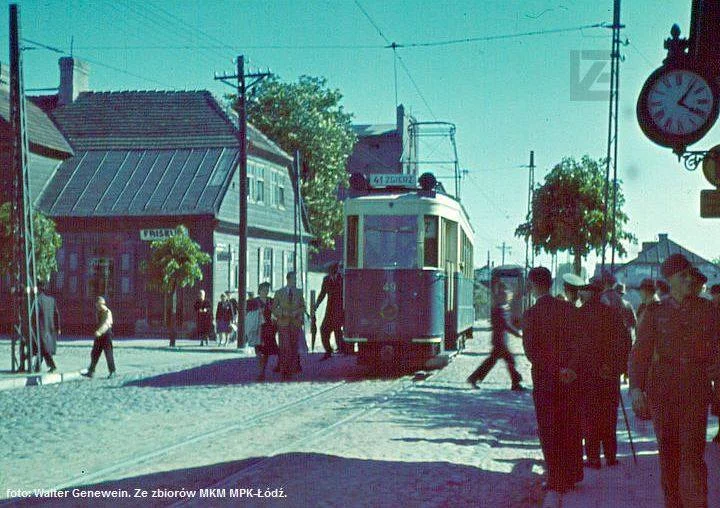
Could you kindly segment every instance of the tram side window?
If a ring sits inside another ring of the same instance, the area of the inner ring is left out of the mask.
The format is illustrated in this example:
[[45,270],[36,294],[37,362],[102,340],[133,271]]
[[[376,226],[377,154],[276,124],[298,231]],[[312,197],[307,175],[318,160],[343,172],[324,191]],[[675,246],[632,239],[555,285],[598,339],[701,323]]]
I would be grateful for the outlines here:
[[439,260],[438,225],[438,216],[424,216],[424,266],[429,267],[438,267]]
[[358,266],[358,216],[347,216],[347,242],[346,263],[346,267],[355,268]]

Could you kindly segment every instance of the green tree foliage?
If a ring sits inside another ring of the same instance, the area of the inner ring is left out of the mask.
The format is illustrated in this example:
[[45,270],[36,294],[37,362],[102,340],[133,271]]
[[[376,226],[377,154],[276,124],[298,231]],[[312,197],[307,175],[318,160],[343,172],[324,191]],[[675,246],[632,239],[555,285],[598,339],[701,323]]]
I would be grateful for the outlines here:
[[177,289],[194,286],[196,282],[203,279],[201,267],[211,261],[210,256],[201,250],[200,245],[191,239],[185,226],[177,226],[175,236],[151,242],[152,253],[150,259],[145,268],[149,287],[169,294],[172,298],[172,305],[170,329],[170,346],[174,346],[176,337],[177,293]]
[[342,205],[337,198],[338,186],[346,187],[348,179],[346,162],[353,149],[356,139],[351,127],[351,114],[345,112],[341,104],[342,94],[336,89],[328,89],[325,78],[301,76],[297,82],[287,83],[271,78],[259,83],[252,91],[248,99],[247,108],[249,121],[288,153],[292,155],[299,149],[302,160],[302,193],[309,217],[310,228],[318,246],[331,249],[334,244],[334,238],[343,231]]
[[[57,271],[56,251],[62,246],[62,238],[56,231],[56,224],[40,212],[35,212],[33,216],[33,230],[35,242],[35,254],[36,276],[39,281],[48,281],[53,272]],[[14,241],[10,225],[10,211],[11,207],[9,202],[5,202],[0,207],[0,272],[4,275],[11,274],[16,266],[13,256]]]
[[[594,250],[598,254],[602,251],[603,243],[605,164],[604,160],[593,160],[586,154],[578,161],[571,157],[564,158],[547,175],[544,183],[536,189],[533,200],[531,220],[518,226],[514,235],[525,238],[532,234],[533,247],[537,253],[543,250],[548,253],[556,253],[560,251],[569,251],[574,257],[574,273],[581,274],[581,260]],[[616,254],[621,257],[627,254],[622,242],[637,242],[635,236],[623,229],[629,218],[623,211],[625,201],[621,188],[621,182],[617,181],[616,191],[615,238],[614,243]],[[609,192],[608,226],[606,231],[607,249],[612,249],[612,208],[613,188]]]

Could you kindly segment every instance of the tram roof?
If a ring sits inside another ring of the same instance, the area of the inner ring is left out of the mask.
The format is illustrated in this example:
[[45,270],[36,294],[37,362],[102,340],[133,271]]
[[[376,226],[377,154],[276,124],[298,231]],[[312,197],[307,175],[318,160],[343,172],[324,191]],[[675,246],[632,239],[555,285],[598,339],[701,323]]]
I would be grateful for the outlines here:
[[418,189],[392,189],[394,190],[381,191],[377,190],[348,198],[347,203],[357,202],[374,203],[391,202],[414,201],[418,201],[430,203],[433,201],[449,208],[459,210],[464,218],[470,230],[474,233],[474,228],[470,220],[470,217],[462,203],[455,198],[443,192],[437,192],[433,195],[426,194]]

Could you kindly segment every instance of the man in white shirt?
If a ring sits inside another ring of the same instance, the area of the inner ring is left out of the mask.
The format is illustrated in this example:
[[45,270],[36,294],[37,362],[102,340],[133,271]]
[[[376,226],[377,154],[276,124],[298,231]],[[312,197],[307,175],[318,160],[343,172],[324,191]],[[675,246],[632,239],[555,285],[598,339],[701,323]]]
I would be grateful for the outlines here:
[[96,300],[97,320],[98,326],[94,334],[95,338],[91,355],[91,362],[87,371],[80,373],[86,377],[93,377],[96,365],[102,353],[104,351],[109,371],[108,378],[114,377],[115,373],[115,366],[113,354],[112,339],[112,326],[113,322],[112,313],[107,306],[104,298],[100,295]]

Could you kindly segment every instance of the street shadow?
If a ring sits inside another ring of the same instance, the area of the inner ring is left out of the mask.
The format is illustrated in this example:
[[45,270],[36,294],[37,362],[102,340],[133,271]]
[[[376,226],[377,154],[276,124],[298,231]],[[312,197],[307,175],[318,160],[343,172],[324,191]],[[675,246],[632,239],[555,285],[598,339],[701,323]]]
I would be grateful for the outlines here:
[[[362,506],[385,507],[408,506],[478,506],[479,500],[486,500],[489,506],[532,507],[541,501],[540,476],[532,472],[532,461],[518,460],[508,473],[485,470],[471,466],[439,461],[410,462],[348,458],[318,453],[288,453],[269,457],[258,457],[187,469],[180,469],[68,488],[69,497],[48,499],[32,498],[11,500],[9,506],[133,507],[138,505],[168,506],[189,498],[176,495],[169,498],[168,492],[194,493],[190,506],[322,506],[335,507]],[[147,494],[147,498],[129,498],[110,499],[77,497],[80,493],[115,492],[131,496]],[[213,493],[226,497],[200,498],[209,491],[200,491],[217,485]],[[247,497],[247,491],[267,493],[267,498]],[[233,474],[233,484],[225,485],[218,483]],[[154,493],[166,494],[164,498],[151,497]]]
[[123,386],[159,388],[185,386],[214,385],[240,385],[270,383],[307,382],[358,382],[370,379],[393,379],[410,374],[408,370],[400,368],[378,372],[357,364],[353,356],[335,356],[326,361],[321,361],[323,354],[314,353],[301,356],[301,373],[293,375],[287,380],[283,380],[280,374],[274,371],[277,365],[277,357],[272,357],[267,364],[264,380],[258,380],[259,364],[258,359],[253,357],[245,357],[221,360],[175,372],[145,377],[126,382]]

